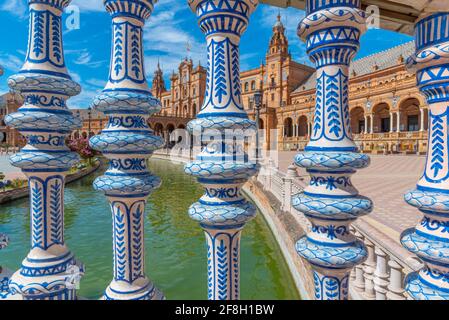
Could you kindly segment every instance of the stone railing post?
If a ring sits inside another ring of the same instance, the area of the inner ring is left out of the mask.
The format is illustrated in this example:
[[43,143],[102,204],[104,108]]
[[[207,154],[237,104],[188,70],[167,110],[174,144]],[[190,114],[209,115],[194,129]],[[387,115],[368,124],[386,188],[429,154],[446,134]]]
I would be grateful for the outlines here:
[[239,47],[240,37],[247,28],[250,16],[258,4],[258,0],[225,0],[221,1],[207,0],[189,0],[189,5],[196,14],[202,31],[206,36],[208,53],[206,91],[203,105],[195,120],[189,122],[188,129],[195,134],[200,133],[204,147],[196,159],[185,166],[185,172],[198,178],[199,182],[204,185],[205,193],[200,200],[192,205],[189,210],[190,217],[199,222],[206,234],[208,253],[208,299],[213,300],[238,300],[240,295],[239,274],[240,238],[242,230],[247,222],[256,216],[255,206],[245,200],[240,190],[244,183],[259,171],[259,164],[250,161],[243,147],[245,130],[255,133],[256,126],[254,121],[249,120],[242,104],[241,92]]
[[163,298],[162,294],[145,275],[144,225],[146,200],[149,194],[161,184],[160,179],[149,172],[146,161],[154,151],[163,145],[163,138],[155,135],[148,125],[148,116],[161,110],[160,102],[152,96],[145,77],[143,45],[142,46],[144,22],[150,17],[156,0],[104,0],[106,10],[112,15],[112,52],[109,78],[105,88],[100,95],[96,97],[93,103],[94,109],[107,115],[110,120],[100,135],[93,136],[90,140],[90,145],[109,159],[109,166],[105,174],[94,181],[94,189],[104,192],[110,203],[113,221],[113,244],[114,266],[113,279],[104,294],[103,299],[112,300],[155,300]]
[[[353,283],[355,288],[360,291],[364,291],[365,287],[365,282],[364,275],[363,264],[359,264],[355,266],[355,278]],[[355,236],[362,241],[363,241],[363,235],[357,231],[355,231]]]
[[363,267],[365,282],[364,289],[365,287],[364,295],[367,300],[375,300],[375,295],[373,278],[374,270],[375,272],[376,263],[374,251],[374,244],[369,240],[365,238],[365,243],[367,250],[368,259],[364,262]]
[[416,73],[418,87],[425,96],[429,107],[429,141],[426,165],[424,173],[418,183],[416,189],[406,194],[405,199],[409,204],[418,208],[424,215],[422,221],[416,228],[412,228],[402,233],[401,240],[403,246],[411,252],[416,254],[425,263],[425,267],[420,271],[409,274],[405,279],[406,289],[409,295],[415,299],[431,300],[438,299],[449,300],[449,235],[448,231],[449,219],[449,138],[448,134],[449,104],[449,12],[438,12],[424,17],[417,22],[415,30],[416,53],[408,59],[407,64],[410,71]]
[[275,175],[276,170],[273,159],[269,158],[268,163],[268,168],[267,173],[268,171],[267,179],[267,183],[265,187],[265,190],[272,190],[272,189],[273,182],[272,184],[273,177],[274,173]]
[[374,280],[373,278],[376,300],[386,300],[387,298],[386,293],[387,295],[387,287],[389,283],[389,276],[387,268],[387,256],[383,250],[376,245],[374,252],[376,256],[376,269],[374,273]]
[[316,300],[348,300],[348,282],[351,269],[365,260],[368,254],[363,242],[357,239],[349,230],[349,224],[359,217],[372,211],[372,202],[367,198],[359,195],[357,190],[352,184],[350,177],[358,169],[368,166],[370,161],[367,155],[359,153],[351,135],[348,92],[349,65],[358,50],[360,36],[366,30],[365,14],[360,8],[360,0],[345,0],[325,1],[307,0],[306,5],[307,16],[299,23],[298,34],[306,43],[307,52],[317,68],[316,102],[313,132],[305,151],[296,156],[295,163],[299,166],[307,169],[311,176],[310,183],[303,192],[293,198],[293,206],[311,221],[312,229],[308,234],[297,242],[296,249],[301,256],[312,264],[316,289]]
[[11,277],[10,286],[11,291],[21,295],[28,300],[69,300],[76,299],[76,290],[73,281],[83,273],[83,267],[77,263],[64,241],[64,191],[65,177],[68,171],[79,159],[77,154],[71,152],[65,144],[65,139],[75,129],[80,128],[80,121],[74,117],[67,107],[65,100],[80,93],[80,86],[71,79],[65,65],[62,36],[62,10],[71,2],[67,0],[29,0],[29,40],[25,63],[19,73],[10,77],[8,83],[12,90],[21,94],[24,99],[24,105],[16,112],[5,117],[6,124],[16,129],[26,137],[27,144],[21,151],[11,157],[11,163],[22,170],[28,178],[30,193],[31,237],[31,249],[27,257],[23,260],[21,268]]
[[292,210],[291,201],[293,190],[293,180],[298,177],[298,174],[295,166],[294,165],[290,165],[287,170],[287,172],[284,178],[284,189],[283,210],[289,212]]
[[390,267],[390,275],[388,287],[387,298],[389,300],[405,300],[403,284],[403,267],[396,261],[391,258],[387,265]]

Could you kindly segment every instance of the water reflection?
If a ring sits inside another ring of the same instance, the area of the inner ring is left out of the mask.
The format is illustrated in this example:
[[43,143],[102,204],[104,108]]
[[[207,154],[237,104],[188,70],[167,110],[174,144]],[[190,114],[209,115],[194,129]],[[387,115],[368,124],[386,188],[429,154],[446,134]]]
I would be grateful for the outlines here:
[[[149,197],[146,211],[147,217],[145,222],[146,264],[147,273],[168,299],[203,299],[207,298],[206,279],[206,252],[204,234],[198,225],[187,216],[187,208],[202,195],[202,188],[195,180],[183,173],[182,166],[159,160],[150,160],[150,169],[163,180],[163,185]],[[70,184],[66,189],[65,200],[66,204],[65,213],[66,239],[69,246],[86,266],[86,273],[81,282],[80,295],[89,298],[99,298],[112,278],[112,220],[109,205],[105,197],[91,188],[94,175]],[[241,299],[299,299],[293,281],[273,236],[260,214],[256,219],[248,224],[243,232],[241,267]],[[10,235],[10,246],[0,252],[1,263],[11,269],[17,269],[29,248],[29,212],[27,198],[2,205],[0,211],[0,231]]]

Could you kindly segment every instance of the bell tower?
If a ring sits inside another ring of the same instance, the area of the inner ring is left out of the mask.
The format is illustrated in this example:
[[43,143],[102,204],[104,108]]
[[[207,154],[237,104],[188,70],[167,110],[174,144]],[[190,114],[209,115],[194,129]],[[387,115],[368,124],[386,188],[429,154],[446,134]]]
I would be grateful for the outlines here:
[[166,91],[165,83],[164,81],[162,68],[161,70],[159,60],[158,63],[157,68],[154,74],[154,75],[152,83],[152,95],[159,99],[161,98],[162,93]]
[[271,37],[267,54],[267,58],[273,55],[280,55],[285,57],[289,55],[288,50],[288,42],[287,38],[285,34],[285,28],[281,20],[281,16],[282,15],[278,14],[276,23],[274,24],[273,29],[272,37]]

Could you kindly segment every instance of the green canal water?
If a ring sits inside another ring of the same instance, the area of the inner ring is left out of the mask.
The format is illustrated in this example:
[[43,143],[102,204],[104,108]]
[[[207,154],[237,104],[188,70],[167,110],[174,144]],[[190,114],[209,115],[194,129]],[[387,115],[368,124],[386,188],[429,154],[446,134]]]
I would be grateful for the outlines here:
[[[189,219],[187,212],[189,205],[198,199],[202,193],[202,187],[192,178],[184,174],[181,165],[161,160],[150,160],[150,169],[163,180],[163,185],[149,197],[146,212],[145,228],[146,234],[146,271],[157,287],[161,289],[168,299],[207,299],[206,278],[206,257],[205,238],[198,224]],[[67,186],[65,196],[65,236],[69,247],[86,267],[86,273],[81,281],[79,295],[90,299],[99,298],[112,278],[112,220],[108,203],[105,197],[92,189],[92,182],[96,175],[91,175]],[[257,218],[248,224],[244,230],[241,245],[241,299],[299,299],[299,294],[293,284],[293,280],[274,237],[260,213]],[[15,271],[28,252],[30,240],[28,200],[24,199],[0,205],[0,231],[9,235],[11,244],[0,252],[0,264]]]

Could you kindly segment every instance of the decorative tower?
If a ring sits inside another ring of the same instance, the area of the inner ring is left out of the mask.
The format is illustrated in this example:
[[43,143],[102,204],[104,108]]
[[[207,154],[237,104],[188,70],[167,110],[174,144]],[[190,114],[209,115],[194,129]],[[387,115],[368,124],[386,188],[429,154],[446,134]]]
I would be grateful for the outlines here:
[[162,139],[154,134],[147,124],[148,116],[161,110],[160,102],[152,96],[145,77],[143,47],[142,42],[144,21],[150,17],[156,0],[104,0],[105,8],[112,16],[113,45],[108,83],[103,91],[93,102],[94,109],[108,115],[109,121],[102,133],[91,138],[90,143],[93,148],[101,152],[110,160],[108,169],[105,174],[94,181],[94,189],[103,191],[110,202],[113,220],[114,278],[104,294],[104,299],[117,300],[140,300],[163,299],[162,295],[145,275],[144,224],[146,199],[151,192],[161,184],[160,179],[149,172],[146,161],[154,151],[163,145]]
[[370,161],[368,156],[358,153],[351,134],[348,100],[348,72],[350,62],[358,50],[360,37],[365,28],[365,14],[360,8],[360,0],[347,0],[325,1],[307,0],[307,16],[299,23],[298,34],[306,43],[307,52],[317,68],[316,103],[313,132],[304,153],[296,155],[295,162],[299,167],[306,168],[310,176],[310,182],[303,192],[293,198],[293,206],[307,217],[312,225],[311,231],[296,243],[297,252],[312,265],[315,284],[315,297],[319,300],[342,300],[348,298],[348,284],[349,274],[352,268],[366,259],[367,253],[364,244],[349,232],[349,225],[360,216],[367,214],[372,210],[372,202],[367,198],[359,195],[358,191],[352,184],[350,178],[357,169],[367,167]]
[[214,1],[210,0],[189,0],[189,5],[198,17],[200,27],[207,39],[207,74],[205,98],[201,109],[196,118],[188,124],[188,129],[195,134],[200,133],[203,146],[201,153],[197,155],[196,160],[185,166],[185,172],[198,178],[199,182],[204,185],[205,194],[188,209],[190,217],[199,222],[205,232],[208,251],[208,299],[213,300],[239,300],[239,261],[241,232],[245,224],[255,216],[255,207],[244,199],[240,189],[247,179],[258,172],[259,166],[249,160],[243,149],[243,135],[237,131],[256,131],[255,123],[249,119],[242,106],[241,95],[239,45],[240,37],[247,28],[250,16],[258,4],[257,0]]
[[29,40],[25,63],[19,73],[10,77],[8,82],[11,89],[23,95],[24,105],[18,111],[5,117],[5,122],[26,137],[27,144],[19,153],[11,157],[11,163],[22,170],[28,178],[30,193],[31,225],[31,250],[23,262],[21,268],[11,277],[10,286],[11,292],[20,294],[27,300],[39,299],[62,300],[76,299],[73,279],[83,273],[83,267],[75,262],[73,255],[64,243],[64,183],[67,172],[79,159],[77,154],[71,152],[64,142],[66,137],[75,129],[80,128],[80,121],[72,116],[66,105],[66,100],[80,92],[80,86],[71,79],[65,66],[63,50],[61,16],[64,8],[69,4],[71,0],[29,0],[30,18]]
[[405,231],[400,238],[404,247],[418,256],[426,265],[421,271],[408,275],[405,281],[406,285],[406,290],[413,298],[426,300],[435,299],[449,299],[449,166],[448,132],[449,106],[449,12],[440,12],[425,17],[418,21],[415,28],[416,53],[409,58],[407,65],[411,72],[416,73],[418,86],[420,90],[425,96],[429,105],[429,139],[426,166],[423,175],[417,184],[417,188],[405,195],[405,199],[409,204],[418,208],[425,216],[417,227]]
[[289,55],[288,50],[288,46],[289,46],[287,38],[285,34],[285,28],[281,20],[281,15],[278,13],[277,20],[272,29],[272,37],[271,37],[268,49],[268,56],[278,54],[285,57]]
[[154,75],[152,83],[152,88],[151,88],[153,96],[154,96],[159,99],[161,98],[162,93],[166,91],[165,82],[163,76],[163,72],[161,68],[160,69],[160,64],[158,60],[157,70],[154,73]]

